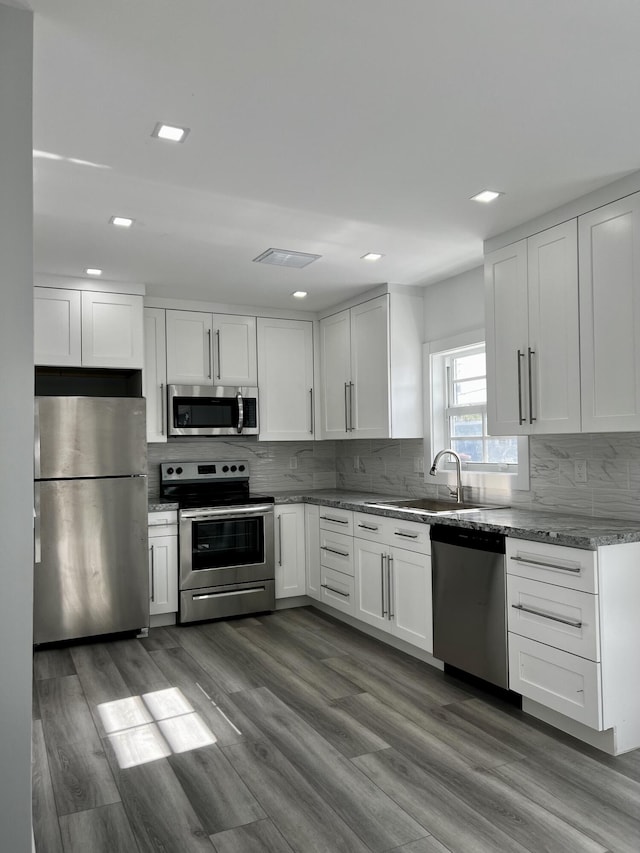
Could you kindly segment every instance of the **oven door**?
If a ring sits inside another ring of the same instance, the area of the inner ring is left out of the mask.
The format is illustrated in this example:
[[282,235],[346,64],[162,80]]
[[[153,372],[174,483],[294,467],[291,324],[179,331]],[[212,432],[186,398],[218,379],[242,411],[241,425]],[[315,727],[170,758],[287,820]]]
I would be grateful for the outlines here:
[[169,436],[210,435],[214,436],[235,435],[251,435],[259,433],[258,412],[258,389],[245,387],[168,385],[168,432]]
[[224,585],[252,582],[256,580],[269,580],[274,578],[274,516],[272,503],[257,505],[186,510],[180,510],[180,590],[209,588]]

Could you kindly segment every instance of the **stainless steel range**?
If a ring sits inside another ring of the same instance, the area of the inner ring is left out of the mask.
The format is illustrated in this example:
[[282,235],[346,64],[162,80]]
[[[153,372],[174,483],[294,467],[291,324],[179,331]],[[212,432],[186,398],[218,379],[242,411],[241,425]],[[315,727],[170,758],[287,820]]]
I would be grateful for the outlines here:
[[179,506],[179,573],[180,595],[179,622],[184,623],[271,610],[275,608],[274,511],[274,498],[250,494],[248,461],[218,461],[161,463],[161,496],[164,500],[177,501]]

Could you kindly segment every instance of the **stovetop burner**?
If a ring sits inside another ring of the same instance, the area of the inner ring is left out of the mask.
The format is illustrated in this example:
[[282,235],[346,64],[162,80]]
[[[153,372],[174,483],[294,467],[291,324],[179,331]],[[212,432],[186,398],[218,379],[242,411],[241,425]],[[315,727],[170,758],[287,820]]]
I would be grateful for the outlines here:
[[188,508],[258,504],[259,503],[274,503],[274,497],[251,494],[249,488],[249,463],[245,460],[218,460],[201,462],[168,462],[160,464],[160,489],[161,499],[165,501],[177,502],[181,509]]

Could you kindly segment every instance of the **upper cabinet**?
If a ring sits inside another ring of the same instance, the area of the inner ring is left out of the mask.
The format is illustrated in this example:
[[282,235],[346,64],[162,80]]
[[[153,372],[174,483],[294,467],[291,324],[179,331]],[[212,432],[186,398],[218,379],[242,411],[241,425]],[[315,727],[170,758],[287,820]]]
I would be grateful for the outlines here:
[[579,217],[580,271],[580,314],[582,389],[582,425],[585,432],[608,431],[640,431],[640,194],[636,193]]
[[143,393],[146,399],[147,415],[147,442],[167,442],[167,432],[166,405],[167,400],[166,387],[166,347],[165,324],[165,309],[145,307],[144,312],[144,352]]
[[97,367],[104,368],[143,368],[143,297],[138,295],[40,287],[35,287],[34,292],[34,356],[36,365]]
[[321,439],[422,437],[422,382],[421,359],[422,335],[422,300],[396,292],[380,296],[320,320],[321,398]]
[[314,435],[313,328],[312,321],[258,318],[257,324],[258,377],[260,417],[260,440],[300,441],[312,439]]
[[167,349],[167,380],[169,384],[246,386],[256,387],[257,380],[256,318],[243,316],[176,310],[166,310]]
[[488,430],[492,435],[510,435],[544,433],[574,433],[580,431],[580,361],[578,303],[578,260],[576,219],[566,222],[489,254],[485,258],[486,326]]

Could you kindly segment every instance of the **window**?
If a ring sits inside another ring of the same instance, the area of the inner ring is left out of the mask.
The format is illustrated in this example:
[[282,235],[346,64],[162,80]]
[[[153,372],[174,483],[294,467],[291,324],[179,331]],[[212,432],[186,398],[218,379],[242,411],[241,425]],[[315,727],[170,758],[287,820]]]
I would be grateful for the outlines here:
[[[465,484],[498,489],[528,489],[528,438],[512,436],[489,436],[487,429],[487,386],[484,332],[479,330],[442,341],[425,344],[425,399],[429,402],[425,420],[427,426],[425,438],[425,470],[429,470],[432,460],[438,451],[448,447],[454,450],[461,456]],[[448,461],[441,466],[443,473],[435,482],[448,482],[454,466]]]

